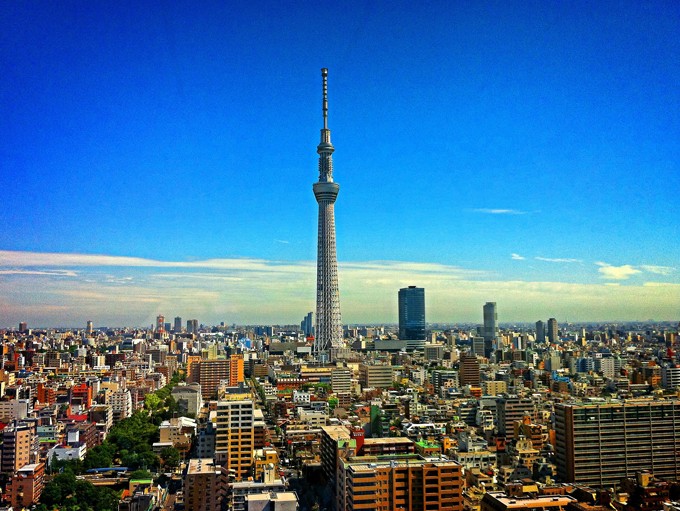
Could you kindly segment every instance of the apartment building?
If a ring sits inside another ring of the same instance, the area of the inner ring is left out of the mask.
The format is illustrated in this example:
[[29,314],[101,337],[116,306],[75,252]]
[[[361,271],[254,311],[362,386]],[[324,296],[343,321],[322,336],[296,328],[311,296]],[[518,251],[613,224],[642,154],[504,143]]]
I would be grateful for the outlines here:
[[13,509],[19,510],[31,507],[37,503],[41,495],[44,485],[44,463],[26,464],[12,476],[7,487],[5,497],[10,503]]
[[226,475],[221,467],[215,464],[212,459],[208,458],[204,459],[190,459],[184,481],[185,505],[185,511],[219,511],[226,492]]
[[215,460],[232,476],[237,480],[241,480],[251,476],[254,445],[254,405],[252,400],[220,400],[217,404],[216,422],[217,426],[215,445]]
[[658,478],[673,480],[680,478],[680,400],[657,400],[647,399],[622,402],[586,402],[577,404],[559,403],[555,405],[556,433],[555,447],[558,477],[563,481],[584,484],[594,487],[616,487],[623,478],[634,478],[637,471],[649,470]]
[[375,457],[358,457],[339,461],[336,494],[336,509],[348,511],[368,510],[375,511],[392,511],[398,509],[409,511],[423,510],[432,511],[463,511],[463,481],[461,465],[453,461],[445,460],[429,460],[416,455],[396,456],[389,460]]

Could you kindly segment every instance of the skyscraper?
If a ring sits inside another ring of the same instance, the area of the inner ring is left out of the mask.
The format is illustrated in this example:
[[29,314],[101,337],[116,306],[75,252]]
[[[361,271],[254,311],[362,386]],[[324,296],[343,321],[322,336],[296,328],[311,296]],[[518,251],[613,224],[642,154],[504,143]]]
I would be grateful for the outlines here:
[[485,356],[490,357],[494,348],[494,342],[499,335],[497,323],[497,317],[496,302],[487,302],[483,308],[483,319],[484,323],[483,328],[483,335],[485,342]]
[[399,317],[399,338],[403,340],[426,340],[425,303],[424,288],[419,288],[415,286],[408,286],[410,287],[400,289],[398,295]]
[[163,335],[165,332],[165,319],[163,315],[158,315],[156,319],[156,334],[159,335]]
[[555,343],[558,339],[558,326],[556,318],[549,318],[547,325],[547,331],[548,339],[550,343]]
[[177,333],[181,333],[182,329],[182,318],[178,316],[174,318],[174,332]]
[[301,323],[301,329],[305,336],[306,337],[310,337],[313,333],[313,312],[309,312],[303,319]]
[[333,181],[332,155],[334,151],[328,126],[327,76],[329,70],[322,68],[323,97],[322,101],[323,123],[320,143],[316,149],[319,156],[319,180],[313,186],[313,191],[319,206],[318,221],[317,284],[317,301],[315,339],[313,348],[314,354],[318,357],[330,351],[332,347],[340,346],[342,339],[342,327],[340,307],[337,265],[334,206],[339,190],[339,185]]
[[540,343],[546,342],[545,341],[545,324],[540,320],[536,322],[536,341]]
[[187,319],[186,329],[187,333],[194,334],[198,334],[198,320],[196,319],[189,319],[188,321]]

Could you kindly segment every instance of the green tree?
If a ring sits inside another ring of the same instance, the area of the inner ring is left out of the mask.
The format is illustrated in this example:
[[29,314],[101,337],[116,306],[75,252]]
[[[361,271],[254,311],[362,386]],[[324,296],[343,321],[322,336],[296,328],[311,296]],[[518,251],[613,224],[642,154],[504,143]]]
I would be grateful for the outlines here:
[[108,441],[87,451],[83,465],[83,469],[86,471],[93,468],[113,467],[113,456],[115,453],[113,447]]
[[173,447],[168,447],[163,449],[160,453],[160,458],[162,465],[168,468],[173,469],[177,468],[180,464],[181,456],[179,450]]
[[147,470],[143,470],[139,469],[141,470],[136,470],[131,473],[130,478],[131,480],[150,479],[152,478],[152,474]]
[[161,405],[162,401],[160,397],[155,393],[151,393],[146,395],[144,401],[144,405],[147,410],[154,411],[158,409]]

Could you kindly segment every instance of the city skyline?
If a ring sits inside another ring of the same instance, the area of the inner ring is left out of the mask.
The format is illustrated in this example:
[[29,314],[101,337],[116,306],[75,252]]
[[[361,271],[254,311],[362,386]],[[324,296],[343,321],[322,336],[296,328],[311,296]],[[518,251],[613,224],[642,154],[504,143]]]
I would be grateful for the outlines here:
[[356,2],[323,10],[304,2],[292,9],[270,2],[259,6],[207,4],[197,8],[179,5],[7,6],[0,21],[2,50],[0,99],[7,107],[0,121],[0,183],[7,196],[0,218],[0,327],[28,325],[150,325],[157,315],[195,317],[206,323],[295,323],[315,305],[316,204],[306,185],[317,164],[309,149],[318,139],[318,68],[330,68],[336,165],[342,169],[343,198],[335,210],[344,324],[397,322],[396,290],[413,284],[426,289],[430,322],[482,322],[481,306],[490,300],[499,303],[499,322],[546,320],[577,321],[676,320],[680,306],[680,257],[676,246],[680,223],[673,206],[680,186],[680,69],[680,8],[674,2],[561,5],[540,2],[513,6],[495,2],[455,5],[364,4]]

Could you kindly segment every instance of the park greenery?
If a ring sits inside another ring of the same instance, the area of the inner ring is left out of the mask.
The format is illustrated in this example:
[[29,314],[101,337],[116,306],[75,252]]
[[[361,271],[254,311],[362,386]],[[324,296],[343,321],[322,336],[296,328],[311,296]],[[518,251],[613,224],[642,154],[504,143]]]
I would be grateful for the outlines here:
[[179,451],[171,447],[165,448],[157,456],[152,449],[153,443],[159,441],[159,427],[162,421],[170,419],[177,410],[177,406],[171,395],[172,388],[181,380],[177,373],[166,386],[146,396],[144,402],[144,409],[136,411],[132,416],[114,424],[103,443],[88,450],[84,460],[59,461],[53,460],[50,467],[51,472],[56,475],[45,485],[36,511],[101,511],[118,510],[119,493],[108,488],[99,488],[86,481],[75,477],[95,468],[105,468],[119,466],[126,467],[130,470],[132,479],[151,479],[153,473],[164,467],[172,469],[180,465],[181,457]]
[[87,481],[77,479],[75,474],[68,468],[53,478],[44,488],[40,498],[40,502],[35,511],[49,511],[53,510],[66,511],[114,511],[118,510],[119,493],[109,488],[103,488],[97,487]]

